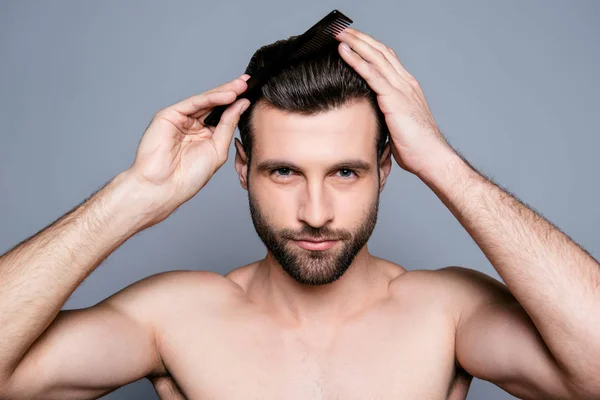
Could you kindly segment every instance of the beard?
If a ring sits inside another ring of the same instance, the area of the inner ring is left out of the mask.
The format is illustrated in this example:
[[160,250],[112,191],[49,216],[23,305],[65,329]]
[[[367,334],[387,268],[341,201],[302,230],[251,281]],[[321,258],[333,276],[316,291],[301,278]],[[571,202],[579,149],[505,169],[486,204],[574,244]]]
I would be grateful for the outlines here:
[[[254,199],[248,186],[248,191],[250,211],[255,230],[267,249],[284,270],[299,283],[312,286],[325,285],[333,282],[340,278],[349,267],[360,249],[366,244],[372,233],[377,221],[379,201],[379,190],[376,199],[368,208],[364,214],[358,227],[352,231],[339,229],[334,230],[326,226],[315,228],[305,224],[300,231],[289,229],[277,229],[271,224]],[[300,247],[290,241],[309,237],[315,240],[340,240],[334,246],[326,250],[307,250]]]

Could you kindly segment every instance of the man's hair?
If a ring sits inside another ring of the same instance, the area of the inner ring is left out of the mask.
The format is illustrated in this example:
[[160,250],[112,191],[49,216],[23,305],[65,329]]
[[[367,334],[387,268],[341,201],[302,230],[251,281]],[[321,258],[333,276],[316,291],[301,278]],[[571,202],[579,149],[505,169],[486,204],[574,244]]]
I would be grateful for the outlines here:
[[[257,96],[246,112],[242,114],[238,125],[243,148],[247,156],[247,162],[250,167],[253,137],[252,112],[256,105],[260,104],[284,111],[308,115],[324,112],[364,99],[368,100],[376,114],[377,128],[376,147],[378,165],[389,134],[385,118],[378,105],[377,95],[364,79],[349,65],[341,57],[337,48],[339,42],[335,41],[319,52],[303,57],[268,79],[257,91]],[[292,36],[288,39],[283,39],[261,47],[253,55],[244,73],[252,75],[254,71],[278,57],[283,49],[298,36]]]

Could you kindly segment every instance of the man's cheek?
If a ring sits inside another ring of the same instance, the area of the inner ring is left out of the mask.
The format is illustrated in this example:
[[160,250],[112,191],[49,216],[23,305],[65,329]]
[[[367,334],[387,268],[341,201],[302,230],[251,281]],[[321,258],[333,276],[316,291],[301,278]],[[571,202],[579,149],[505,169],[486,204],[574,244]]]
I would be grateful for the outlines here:
[[286,193],[277,192],[273,192],[266,196],[262,204],[264,212],[271,217],[273,221],[279,225],[283,224],[288,225],[295,221],[298,211],[298,203],[294,197]]
[[362,198],[357,198],[353,196],[347,196],[336,203],[335,210],[336,221],[341,225],[347,228],[353,227],[360,223],[366,211],[371,203],[365,201],[364,197]]

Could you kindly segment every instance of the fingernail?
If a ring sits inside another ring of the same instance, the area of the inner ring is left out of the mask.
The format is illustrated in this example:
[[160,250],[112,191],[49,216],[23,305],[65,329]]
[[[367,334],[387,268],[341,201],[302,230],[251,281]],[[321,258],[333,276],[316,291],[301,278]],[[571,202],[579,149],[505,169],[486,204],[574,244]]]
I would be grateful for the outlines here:
[[343,50],[348,51],[350,51],[350,48],[346,43],[342,42],[341,46]]

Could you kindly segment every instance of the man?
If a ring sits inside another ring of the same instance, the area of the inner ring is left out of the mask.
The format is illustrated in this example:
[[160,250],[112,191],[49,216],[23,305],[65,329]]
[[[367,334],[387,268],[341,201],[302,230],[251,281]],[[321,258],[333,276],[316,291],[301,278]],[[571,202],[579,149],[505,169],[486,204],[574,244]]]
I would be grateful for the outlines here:
[[[595,260],[559,230],[471,168],[445,141],[435,123],[417,81],[405,70],[391,49],[362,32],[350,28],[338,36],[340,58],[362,78],[376,96],[340,97],[347,102],[307,112],[293,112],[293,103],[276,105],[260,100],[240,119],[248,100],[238,100],[228,107],[215,130],[200,123],[214,105],[231,103],[245,88],[248,75],[159,111],[142,137],[134,163],[93,197],[33,237],[10,250],[0,260],[0,397],[4,399],[39,398],[95,398],[143,377],[151,379],[161,399],[464,399],[472,376],[488,380],[520,398],[600,399],[600,267]],[[172,271],[142,279],[89,309],[59,311],[72,292],[110,253],[134,234],[161,221],[198,192],[225,161],[238,120],[243,143],[236,140],[235,167],[243,187],[247,189],[254,226],[268,249],[265,259],[233,270],[224,277],[208,271]],[[401,167],[422,179],[454,214],[484,252],[507,286],[471,269],[457,267],[415,272],[369,254],[366,243],[375,225],[379,195],[391,170],[392,156]],[[300,86],[311,89],[310,63],[293,85],[282,84],[262,89],[264,99],[291,99],[275,92]],[[382,132],[391,137],[382,147]]]

